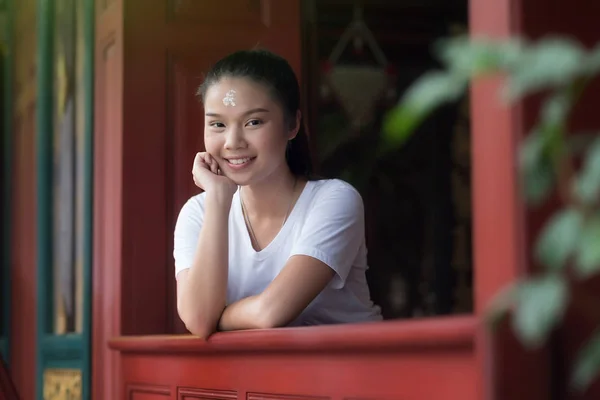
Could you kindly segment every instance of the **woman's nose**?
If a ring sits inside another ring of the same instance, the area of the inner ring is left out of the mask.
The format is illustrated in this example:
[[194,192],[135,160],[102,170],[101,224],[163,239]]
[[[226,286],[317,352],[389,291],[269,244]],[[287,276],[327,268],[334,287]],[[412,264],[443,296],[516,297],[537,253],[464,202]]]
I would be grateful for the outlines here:
[[233,150],[245,147],[245,142],[243,136],[243,129],[239,127],[235,126],[229,128],[226,134],[225,146],[224,144],[225,149]]

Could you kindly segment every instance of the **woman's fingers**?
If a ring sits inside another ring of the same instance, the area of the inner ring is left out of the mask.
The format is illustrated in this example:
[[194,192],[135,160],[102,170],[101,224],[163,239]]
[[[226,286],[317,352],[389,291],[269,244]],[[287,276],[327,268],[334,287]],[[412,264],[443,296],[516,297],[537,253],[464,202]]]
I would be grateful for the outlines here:
[[223,175],[217,162],[208,152],[200,152],[195,155],[193,170],[192,171],[194,184],[204,190],[208,190],[208,187],[219,181],[214,175]]
[[202,153],[197,153],[195,157],[192,171],[194,171],[195,168],[199,167],[208,169],[207,163],[206,163],[204,154]]
[[205,158],[205,153],[197,153],[195,157],[192,171],[193,179],[194,184],[204,190],[206,189],[204,186],[203,181],[206,179],[201,176],[204,175],[203,170],[211,171],[210,166],[206,163]]
[[205,153],[205,157],[204,158],[206,163],[214,174],[218,174],[219,167],[218,164],[214,158],[209,153]]

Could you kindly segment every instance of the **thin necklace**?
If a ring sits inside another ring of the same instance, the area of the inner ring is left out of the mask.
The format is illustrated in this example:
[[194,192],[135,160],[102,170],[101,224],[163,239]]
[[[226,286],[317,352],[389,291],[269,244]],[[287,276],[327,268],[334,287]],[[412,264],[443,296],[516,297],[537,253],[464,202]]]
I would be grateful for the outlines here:
[[[249,231],[250,233],[251,239],[256,245],[259,251],[262,249],[262,248],[258,242],[248,215],[246,207],[243,198],[241,185],[240,187],[240,199],[242,208],[242,212]],[[285,224],[290,213],[292,207],[297,181],[297,177],[294,177],[294,183],[292,191],[292,194],[289,205],[281,226],[280,229],[281,230]]]

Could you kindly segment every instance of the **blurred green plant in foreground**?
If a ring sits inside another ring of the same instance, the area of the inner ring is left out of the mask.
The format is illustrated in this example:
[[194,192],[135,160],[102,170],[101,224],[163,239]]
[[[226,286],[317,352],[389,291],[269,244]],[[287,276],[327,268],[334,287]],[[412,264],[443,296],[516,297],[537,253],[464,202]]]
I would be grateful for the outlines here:
[[[600,71],[600,45],[590,51],[583,48],[578,42],[563,37],[550,37],[534,42],[513,38],[498,41],[461,37],[440,41],[433,49],[446,69],[427,73],[417,80],[407,91],[396,108],[389,113],[384,124],[385,145],[387,150],[402,146],[421,122],[440,106],[457,101],[464,95],[473,79],[501,74],[505,79],[500,95],[509,104],[534,94],[543,94],[543,102],[536,124],[520,146],[518,159],[523,184],[522,191],[526,201],[532,206],[539,206],[554,193],[559,192],[564,203],[549,219],[537,239],[534,250],[536,259],[543,268],[539,273],[516,282],[496,297],[487,314],[493,323],[510,311],[514,331],[524,345],[533,348],[543,345],[551,332],[561,321],[570,299],[569,275],[582,280],[600,273],[600,134],[594,134],[592,144],[585,149],[583,167],[577,172],[572,166],[578,150],[573,139],[582,135],[568,135],[568,119],[582,92]],[[585,390],[597,376],[600,369],[600,328],[578,354],[571,381],[574,389]]]

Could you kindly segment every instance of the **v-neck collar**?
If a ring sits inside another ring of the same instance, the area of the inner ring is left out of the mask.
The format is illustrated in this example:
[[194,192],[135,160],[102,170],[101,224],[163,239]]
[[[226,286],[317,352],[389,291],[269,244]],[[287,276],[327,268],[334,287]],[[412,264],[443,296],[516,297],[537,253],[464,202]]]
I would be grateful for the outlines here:
[[242,230],[243,246],[247,247],[253,256],[259,258],[263,258],[278,248],[282,239],[293,225],[300,206],[306,197],[309,190],[312,190],[312,181],[307,181],[291,210],[284,224],[267,246],[258,251],[253,247],[251,237],[247,227],[242,208],[241,197],[241,192],[239,188],[236,194],[235,205],[236,209],[235,218],[237,218],[238,225]]

